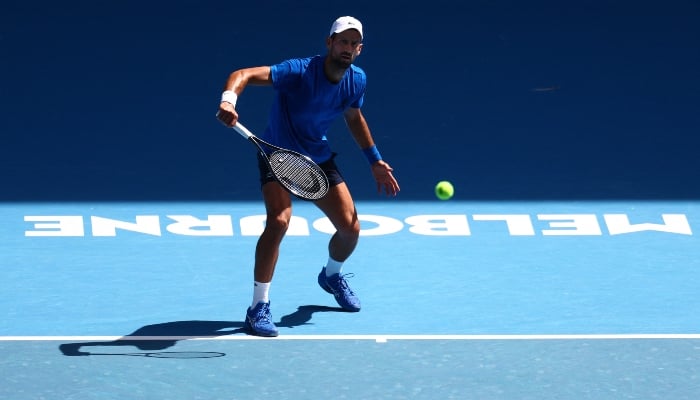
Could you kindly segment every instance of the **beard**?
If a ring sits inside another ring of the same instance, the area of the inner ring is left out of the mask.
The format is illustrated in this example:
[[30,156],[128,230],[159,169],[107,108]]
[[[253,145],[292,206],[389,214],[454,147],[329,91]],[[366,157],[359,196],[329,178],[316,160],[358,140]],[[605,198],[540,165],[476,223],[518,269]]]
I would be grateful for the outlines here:
[[340,69],[346,69],[350,67],[352,65],[353,61],[353,57],[351,56],[348,58],[343,57],[339,55],[335,55],[337,56],[331,56],[330,59],[331,63],[336,67]]

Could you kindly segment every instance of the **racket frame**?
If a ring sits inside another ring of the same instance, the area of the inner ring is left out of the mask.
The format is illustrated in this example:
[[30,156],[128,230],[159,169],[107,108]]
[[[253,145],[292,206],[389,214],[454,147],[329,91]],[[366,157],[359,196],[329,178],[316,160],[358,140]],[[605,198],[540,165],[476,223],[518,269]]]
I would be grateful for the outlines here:
[[[255,135],[241,123],[237,122],[233,127],[234,130],[254,144],[258,149],[260,153],[265,159],[268,164],[269,168],[275,179],[285,190],[301,199],[311,201],[318,200],[326,195],[330,185],[327,177],[324,171],[312,160],[307,156],[292,150],[287,149],[274,145],[263,140]],[[322,189],[316,196],[312,197],[300,193],[278,176],[271,164],[270,155],[263,149],[263,145],[273,150],[273,154],[278,151],[293,155],[305,159],[310,165],[314,169],[318,172],[319,177],[323,180]]]

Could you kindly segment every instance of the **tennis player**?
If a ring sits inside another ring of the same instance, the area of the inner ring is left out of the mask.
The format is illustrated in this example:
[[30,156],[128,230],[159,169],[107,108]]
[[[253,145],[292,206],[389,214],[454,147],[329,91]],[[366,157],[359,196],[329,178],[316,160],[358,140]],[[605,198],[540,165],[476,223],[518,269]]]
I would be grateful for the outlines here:
[[[382,159],[361,110],[366,87],[365,71],[352,64],[363,48],[363,29],[359,20],[345,15],[334,21],[326,41],[327,55],[285,60],[277,65],[246,68],[232,72],[227,80],[219,107],[218,119],[228,127],[236,125],[238,117],[235,107],[238,98],[248,84],[273,86],[275,93],[267,127],[259,138],[275,145],[305,154],[321,166],[328,176],[331,187],[327,196],[314,202],[337,229],[328,245],[329,259],[318,275],[318,282],[322,289],[334,296],[337,302],[344,310],[356,312],[361,308],[360,299],[349,286],[343,271],[343,264],[353,252],[358,242],[360,225],[352,196],[334,161],[335,156],[326,137],[330,124],[342,114],[350,132],[367,159],[379,193],[396,196],[400,189],[389,164]],[[264,230],[258,240],[255,255],[253,301],[246,314],[245,327],[250,334],[271,337],[279,334],[271,318],[269,292],[279,254],[279,248],[292,216],[292,200],[289,193],[275,181],[264,160],[260,160],[261,189],[266,208],[267,220]]]

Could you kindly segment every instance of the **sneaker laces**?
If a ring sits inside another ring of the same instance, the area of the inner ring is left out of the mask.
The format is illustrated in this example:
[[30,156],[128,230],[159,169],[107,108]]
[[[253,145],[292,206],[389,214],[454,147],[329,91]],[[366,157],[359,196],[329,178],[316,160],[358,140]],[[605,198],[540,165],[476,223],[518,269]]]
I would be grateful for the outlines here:
[[258,311],[256,315],[256,321],[264,321],[268,322],[270,321],[270,317],[271,315],[269,311],[269,304],[267,303],[262,303],[262,305]]
[[354,293],[347,283],[346,278],[350,278],[354,277],[354,273],[346,273],[348,274],[339,275],[337,283],[338,289],[344,293],[347,292],[351,295],[354,295]]

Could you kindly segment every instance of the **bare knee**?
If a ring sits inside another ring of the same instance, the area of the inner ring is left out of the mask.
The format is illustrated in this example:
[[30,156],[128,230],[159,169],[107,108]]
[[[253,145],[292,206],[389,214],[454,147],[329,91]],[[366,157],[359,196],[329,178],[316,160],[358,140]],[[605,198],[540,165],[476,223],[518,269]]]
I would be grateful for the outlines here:
[[286,233],[289,227],[291,218],[291,212],[283,212],[281,213],[267,216],[265,228],[264,230],[267,235],[271,235],[279,238],[283,237]]
[[346,239],[355,240],[359,237],[360,231],[360,224],[356,214],[353,218],[343,223],[336,226],[337,232],[339,235]]
[[266,228],[278,232],[286,232],[289,226],[290,222],[290,216],[284,215],[278,215],[276,216],[268,217],[266,223]]

